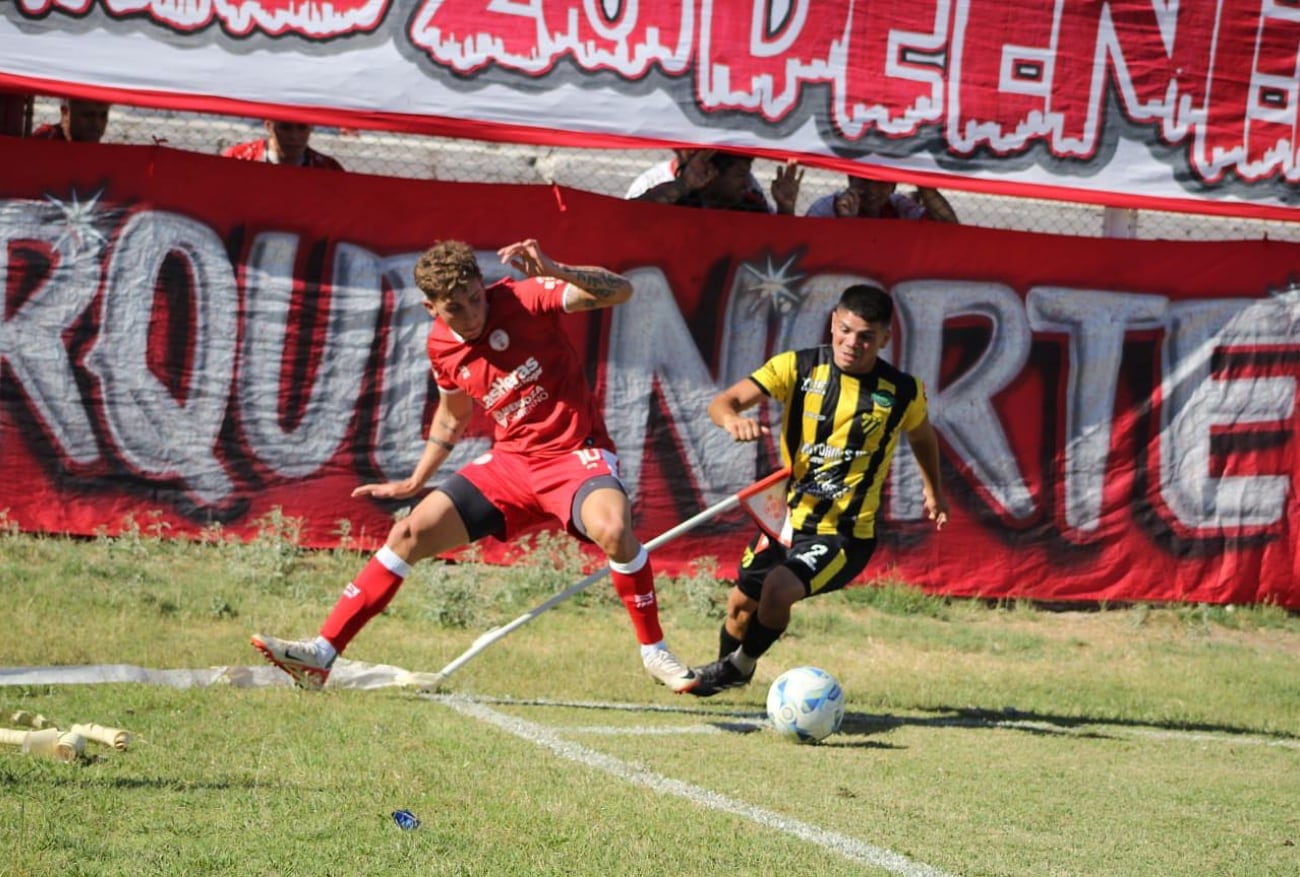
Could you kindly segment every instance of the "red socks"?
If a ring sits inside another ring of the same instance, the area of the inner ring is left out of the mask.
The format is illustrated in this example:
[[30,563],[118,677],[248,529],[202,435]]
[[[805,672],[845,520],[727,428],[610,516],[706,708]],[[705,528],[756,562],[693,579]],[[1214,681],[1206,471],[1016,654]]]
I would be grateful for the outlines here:
[[636,557],[626,563],[609,562],[613,587],[625,604],[640,644],[647,645],[661,642],[664,637],[659,623],[653,573],[647,552],[642,547]]
[[[411,571],[410,566],[385,545],[374,555],[353,581],[345,589],[320,629],[320,634],[341,653],[366,624],[387,606]],[[613,587],[625,604],[639,643],[646,645],[660,643],[664,637],[659,623],[653,573],[647,553],[643,547],[634,559],[624,564],[609,561]]]
[[320,635],[327,640],[341,653],[370,619],[382,612],[392,599],[411,570],[411,566],[385,545],[368,562],[354,580],[345,589],[320,629]]

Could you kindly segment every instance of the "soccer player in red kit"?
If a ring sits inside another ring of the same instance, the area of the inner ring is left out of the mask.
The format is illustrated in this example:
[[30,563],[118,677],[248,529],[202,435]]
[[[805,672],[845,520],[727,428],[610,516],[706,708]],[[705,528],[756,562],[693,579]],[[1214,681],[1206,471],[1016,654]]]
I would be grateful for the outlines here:
[[593,393],[588,388],[580,359],[558,324],[562,314],[613,307],[629,299],[633,290],[629,279],[601,267],[561,265],[545,255],[534,239],[501,248],[498,256],[527,276],[521,281],[506,279],[485,287],[473,250],[460,241],[442,241],[421,255],[413,273],[434,321],[428,336],[428,350],[440,396],[423,454],[407,480],[359,486],[352,495],[401,500],[416,495],[447,458],[466,429],[476,401],[496,423],[492,449],[456,472],[420,501],[411,514],[393,526],[385,544],[344,591],[314,640],[286,641],[255,633],[251,643],[303,689],[324,686],[332,663],[367,622],[386,607],[416,562],[492,535],[507,540],[539,524],[558,519],[576,538],[594,543],[609,557],[612,583],[629,612],[647,673],[676,692],[690,691],[698,682],[693,672],[668,650],[659,624],[652,569],[646,551],[632,531],[630,502],[618,477],[618,463]]

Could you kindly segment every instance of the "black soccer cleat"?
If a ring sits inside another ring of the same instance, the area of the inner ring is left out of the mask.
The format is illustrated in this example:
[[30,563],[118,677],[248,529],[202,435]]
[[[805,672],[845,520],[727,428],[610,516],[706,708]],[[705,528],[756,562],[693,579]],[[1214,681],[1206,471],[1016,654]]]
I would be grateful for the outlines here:
[[693,669],[699,683],[690,691],[693,695],[701,697],[710,697],[726,689],[744,686],[752,680],[755,671],[745,674],[730,660],[725,658]]

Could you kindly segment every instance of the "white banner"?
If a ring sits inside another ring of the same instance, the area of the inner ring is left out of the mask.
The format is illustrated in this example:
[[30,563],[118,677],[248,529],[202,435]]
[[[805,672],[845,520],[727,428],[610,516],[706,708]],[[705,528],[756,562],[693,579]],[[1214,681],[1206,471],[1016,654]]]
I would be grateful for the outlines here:
[[0,6],[0,87],[145,104],[503,140],[589,146],[707,144],[852,170],[951,188],[1278,219],[1297,219],[1300,14],[1290,4],[1172,3],[1137,0],[1067,4],[1058,0],[659,0],[300,0],[14,0]]

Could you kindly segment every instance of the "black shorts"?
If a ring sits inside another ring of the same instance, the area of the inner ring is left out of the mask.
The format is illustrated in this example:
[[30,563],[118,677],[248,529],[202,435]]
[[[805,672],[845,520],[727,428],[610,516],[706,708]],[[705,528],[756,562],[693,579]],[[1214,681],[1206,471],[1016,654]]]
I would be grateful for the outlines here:
[[875,548],[876,539],[857,539],[836,534],[794,534],[791,546],[787,548],[760,532],[746,548],[738,570],[737,585],[740,591],[753,600],[760,600],[763,581],[771,570],[779,566],[785,566],[803,583],[806,597],[838,590],[853,580],[865,568]]

